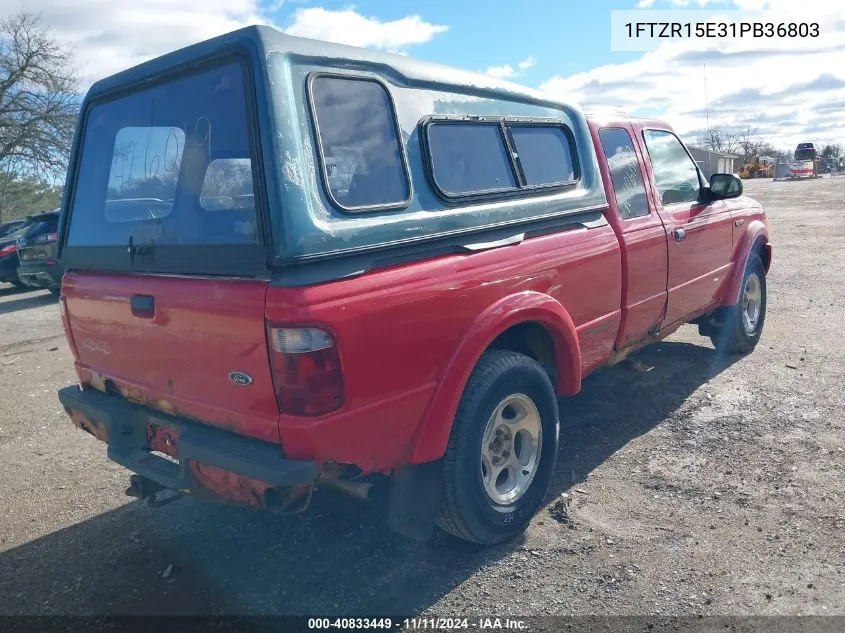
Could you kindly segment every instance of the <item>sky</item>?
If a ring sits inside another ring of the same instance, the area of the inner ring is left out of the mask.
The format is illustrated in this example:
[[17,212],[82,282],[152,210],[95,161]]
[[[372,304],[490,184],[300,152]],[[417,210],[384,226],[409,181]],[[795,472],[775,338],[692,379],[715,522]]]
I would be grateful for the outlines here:
[[[108,0],[0,0],[0,16],[21,10],[39,12],[46,23],[76,51],[76,63],[84,85],[155,56],[248,24],[270,24],[291,34],[395,52],[505,78],[591,110],[612,107],[634,114],[665,118],[688,139],[694,140],[707,124],[757,128],[759,134],[780,149],[790,150],[799,142],[845,144],[845,0],[512,0]],[[722,16],[735,9],[747,10],[758,22],[818,22],[820,37],[761,40],[720,39],[667,41],[648,53],[611,51],[610,28],[611,9],[703,9]]]

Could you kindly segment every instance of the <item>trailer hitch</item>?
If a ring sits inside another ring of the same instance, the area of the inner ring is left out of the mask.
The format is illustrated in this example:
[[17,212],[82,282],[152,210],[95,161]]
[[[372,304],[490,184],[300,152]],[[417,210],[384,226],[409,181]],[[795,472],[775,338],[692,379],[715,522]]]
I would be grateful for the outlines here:
[[130,485],[125,491],[125,495],[142,500],[146,500],[151,507],[158,508],[178,500],[182,497],[181,493],[170,489],[148,478],[141,475],[134,474],[130,476]]

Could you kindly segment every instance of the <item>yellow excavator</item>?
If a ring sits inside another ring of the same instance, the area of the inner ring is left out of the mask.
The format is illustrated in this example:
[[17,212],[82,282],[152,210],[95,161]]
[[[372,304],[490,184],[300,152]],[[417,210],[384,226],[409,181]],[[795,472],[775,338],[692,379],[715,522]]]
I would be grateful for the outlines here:
[[761,161],[759,156],[755,156],[753,159],[742,167],[739,174],[741,179],[760,178],[772,178],[772,166]]

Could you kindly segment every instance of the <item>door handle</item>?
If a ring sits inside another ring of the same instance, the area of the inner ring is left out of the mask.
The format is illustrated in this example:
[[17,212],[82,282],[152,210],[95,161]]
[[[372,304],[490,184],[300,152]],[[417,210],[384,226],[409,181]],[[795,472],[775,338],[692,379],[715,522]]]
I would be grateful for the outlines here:
[[672,234],[676,242],[683,242],[685,239],[686,233],[684,229],[680,228],[677,228],[672,231]]
[[140,318],[155,318],[155,302],[154,297],[147,295],[133,295],[130,300],[130,307],[133,315]]

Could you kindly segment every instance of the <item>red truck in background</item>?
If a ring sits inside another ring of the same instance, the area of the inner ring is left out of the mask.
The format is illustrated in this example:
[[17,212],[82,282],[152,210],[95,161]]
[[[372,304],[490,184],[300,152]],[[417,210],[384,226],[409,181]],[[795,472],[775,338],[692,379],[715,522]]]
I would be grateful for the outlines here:
[[[400,532],[424,538],[435,524],[458,537],[488,545],[522,531],[542,503],[554,471],[559,439],[558,396],[577,394],[584,376],[692,322],[724,353],[749,353],[761,336],[766,306],[766,275],[772,258],[765,215],[732,174],[716,174],[707,183],[672,128],[658,120],[589,116],[517,88],[393,56],[292,38],[264,29],[247,29],[128,71],[89,93],[68,181],[62,232],[62,315],[80,383],[58,394],[75,425],[108,443],[109,457],[135,472],[128,494],[158,500],[170,490],[290,512],[303,509],[315,488],[326,486],[365,496],[375,475],[389,481],[390,525]],[[279,69],[258,52],[268,41],[309,61],[300,74],[291,74],[302,124],[272,118],[275,97],[264,74]],[[172,194],[149,193],[170,181],[141,171],[146,190],[114,167],[122,134],[130,148],[160,137],[160,164],[172,163]],[[250,191],[208,190],[210,173],[233,159],[247,162],[226,166],[226,184],[245,177]],[[451,113],[404,97],[432,90],[456,95]],[[160,82],[175,113],[143,106],[152,78]],[[207,61],[207,54],[228,48],[241,50],[243,72]],[[181,92],[174,70],[194,67],[198,83]],[[291,158],[291,148],[269,147],[283,138],[307,154]],[[380,123],[336,129],[343,118]],[[454,113],[494,102],[493,112]],[[324,257],[319,250],[336,238],[342,245]],[[218,233],[203,242],[208,226]],[[291,125],[275,135],[273,125]],[[415,237],[427,225],[433,234]]]

